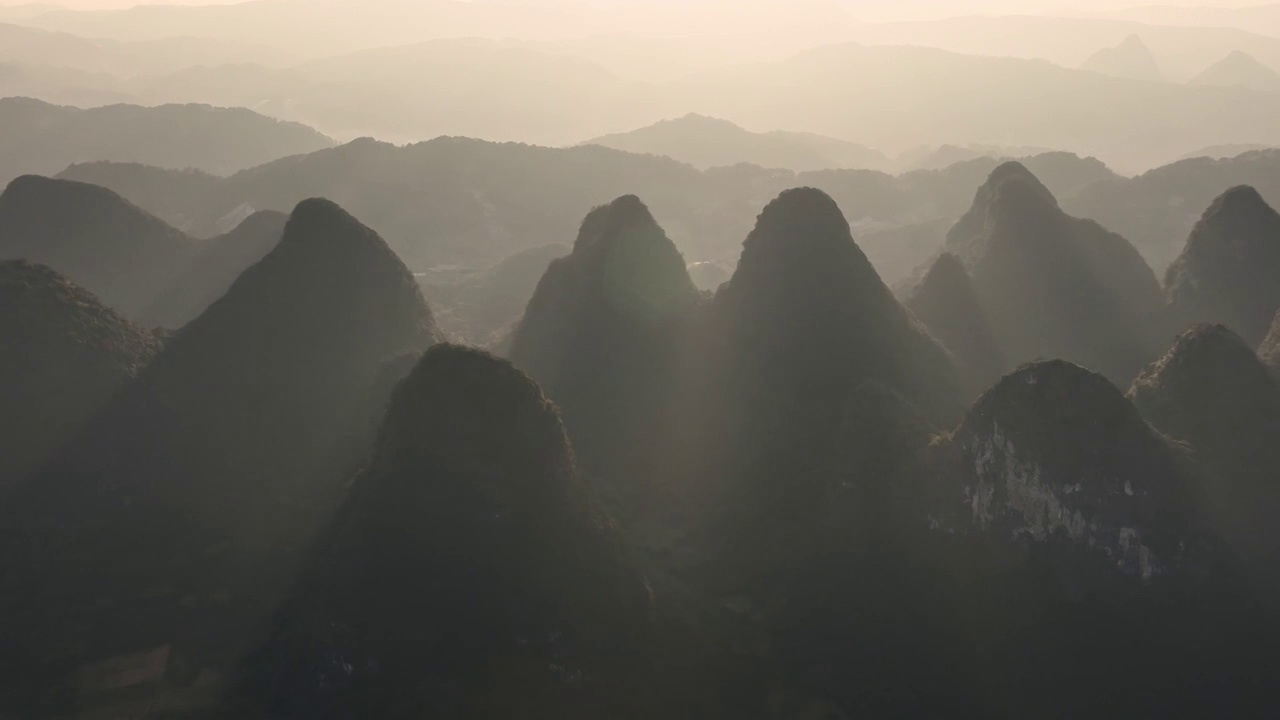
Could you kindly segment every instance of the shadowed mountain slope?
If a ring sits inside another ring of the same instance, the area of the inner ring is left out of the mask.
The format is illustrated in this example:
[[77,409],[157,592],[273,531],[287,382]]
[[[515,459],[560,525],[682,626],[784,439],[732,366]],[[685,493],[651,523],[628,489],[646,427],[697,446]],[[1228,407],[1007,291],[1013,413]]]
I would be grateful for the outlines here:
[[188,269],[198,254],[198,243],[108,189],[77,182],[26,176],[12,181],[0,197],[0,259],[24,259],[49,266],[100,297],[106,304],[135,319],[174,277]]
[[945,248],[966,266],[1006,359],[1013,364],[1044,358],[1061,358],[1082,364],[1126,385],[1152,357],[1151,325],[1161,304],[1159,286],[1151,270],[1128,241],[1093,222],[1074,218],[1063,212],[1050,192],[1021,163],[1011,162],[998,167],[976,194],[972,208],[949,232]]
[[570,445],[553,406],[530,379],[506,362],[474,350],[440,344],[428,351],[395,391],[368,467],[359,477],[333,529],[317,552],[312,569],[283,615],[279,631],[250,667],[236,717],[305,717],[387,716],[409,707],[433,716],[484,717],[518,708],[522,717],[639,716],[648,700],[627,687],[626,674],[637,668],[650,613],[647,583],[632,566],[613,525],[596,504],[590,484],[577,473]]
[[1164,356],[1145,370],[1130,389],[1130,397],[1148,420],[1167,435],[1189,443],[1201,469],[1196,489],[1198,504],[1216,534],[1229,540],[1236,551],[1256,561],[1273,555],[1280,542],[1272,520],[1280,507],[1280,388],[1242,338],[1223,325],[1200,325],[1182,333]]
[[879,386],[909,413],[942,422],[959,414],[959,383],[949,355],[921,328],[885,286],[851,236],[848,225],[834,201],[821,191],[808,188],[786,191],[764,209],[744,243],[742,257],[732,279],[721,287],[707,313],[705,329],[700,333],[701,361],[683,401],[702,406],[690,412],[689,438],[698,493],[708,494],[691,505],[707,511],[721,547],[713,552],[727,565],[728,582],[741,582],[748,557],[751,574],[796,559],[808,542],[803,536],[820,532],[815,517],[823,511],[826,494],[844,482],[874,481],[865,474],[847,477],[844,471],[882,450],[844,432],[853,395]]
[[0,361],[0,477],[0,493],[8,490],[38,468],[119,390],[138,376],[159,350],[160,342],[101,303],[96,297],[46,267],[22,261],[0,262]]
[[955,357],[965,382],[967,392],[976,397],[1004,373],[1004,359],[968,273],[954,255],[944,253],[934,262],[918,285],[911,292],[903,303]]
[[634,472],[652,459],[653,438],[670,395],[683,328],[700,297],[688,276],[683,258],[644,205],[636,196],[625,196],[592,211],[584,220],[572,253],[552,263],[537,288],[511,340],[510,360],[538,381],[561,410],[585,469],[593,473]]
[[[296,207],[277,247],[239,277],[225,295],[173,337],[145,373],[102,412],[14,504],[8,522],[29,539],[34,555],[15,563],[14,581],[25,587],[6,615],[15,624],[16,647],[55,655],[30,667],[45,674],[58,667],[57,648],[78,647],[81,661],[175,642],[189,668],[226,662],[249,637],[297,570],[297,556],[343,499],[345,482],[366,453],[373,431],[368,420],[386,360],[425,347],[436,339],[433,319],[408,270],[377,235],[328,200],[309,200]],[[184,627],[193,607],[212,614]]]
[[1229,190],[1214,201],[1193,230],[1182,253],[1166,272],[1165,285],[1171,317],[1182,327],[1199,322],[1222,322],[1241,335],[1252,348],[1265,337],[1280,306],[1280,217],[1252,187],[1240,186]]
[[210,306],[229,289],[240,273],[266,256],[280,240],[288,218],[286,214],[269,211],[261,211],[248,217],[227,234],[202,242],[202,250],[189,269],[181,275],[142,312],[140,317],[146,324],[170,328],[182,327]]

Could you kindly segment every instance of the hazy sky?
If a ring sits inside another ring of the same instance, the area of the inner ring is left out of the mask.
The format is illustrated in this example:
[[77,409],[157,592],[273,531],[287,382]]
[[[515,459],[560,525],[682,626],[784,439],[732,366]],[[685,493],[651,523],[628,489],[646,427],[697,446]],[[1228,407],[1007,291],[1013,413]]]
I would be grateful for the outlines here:
[[[1166,5],[1236,7],[1261,4],[1263,0],[1135,0],[841,0],[843,4],[862,14],[878,16],[921,13],[934,16],[963,14],[981,12],[1028,13],[1115,10],[1148,5]],[[64,0],[55,3],[35,2],[31,0],[0,0],[0,6],[13,6],[35,4],[91,9],[127,7],[140,4],[184,4],[188,5],[229,4],[244,0],[159,0],[147,3],[140,3],[135,0]],[[605,0],[611,2],[627,2],[637,4],[650,1],[667,2],[671,0]],[[370,0],[349,0],[360,5]]]

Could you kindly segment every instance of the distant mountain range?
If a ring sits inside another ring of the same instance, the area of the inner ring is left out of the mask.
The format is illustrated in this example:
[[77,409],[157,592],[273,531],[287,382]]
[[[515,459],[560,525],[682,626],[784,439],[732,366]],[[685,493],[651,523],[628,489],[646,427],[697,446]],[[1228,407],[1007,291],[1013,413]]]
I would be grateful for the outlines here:
[[777,131],[762,133],[750,132],[728,121],[694,114],[685,116],[628,132],[602,136],[585,142],[626,151],[667,156],[703,169],[746,162],[768,168],[783,168],[796,171],[849,168],[888,170],[894,165],[882,152],[858,144],[812,134]]
[[59,106],[27,98],[4,98],[0,100],[0,125],[6,130],[0,137],[0,185],[23,174],[55,174],[73,163],[99,161],[137,162],[164,168],[181,169],[192,168],[216,174],[228,174],[284,156],[311,152],[332,145],[332,140],[301,124],[279,121],[242,108],[217,108],[206,105],[171,105],[152,107],[113,105],[84,110],[73,107]]

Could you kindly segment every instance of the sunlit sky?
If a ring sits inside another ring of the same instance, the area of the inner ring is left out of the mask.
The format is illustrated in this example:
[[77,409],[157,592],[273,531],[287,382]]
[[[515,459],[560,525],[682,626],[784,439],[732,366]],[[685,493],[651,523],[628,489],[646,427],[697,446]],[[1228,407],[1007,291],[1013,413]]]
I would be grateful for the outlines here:
[[[1260,4],[1259,0],[1138,0],[836,0],[858,15],[871,18],[894,17],[937,17],[978,13],[1015,13],[1019,14],[1096,12],[1144,6],[1159,5],[1222,7],[1241,7]],[[135,0],[64,0],[56,3],[34,2],[30,0],[0,0],[0,6],[45,5],[81,9],[104,9],[128,7],[140,4],[168,4],[189,5],[232,4],[244,0],[161,0],[149,3],[140,3]],[[646,2],[670,2],[674,0],[585,0],[597,2],[638,4]],[[363,4],[378,0],[348,0],[352,3]],[[518,0],[534,4],[540,0]],[[334,0],[295,0],[300,2]],[[680,0],[685,3],[699,0]],[[739,0],[746,3],[754,0]]]

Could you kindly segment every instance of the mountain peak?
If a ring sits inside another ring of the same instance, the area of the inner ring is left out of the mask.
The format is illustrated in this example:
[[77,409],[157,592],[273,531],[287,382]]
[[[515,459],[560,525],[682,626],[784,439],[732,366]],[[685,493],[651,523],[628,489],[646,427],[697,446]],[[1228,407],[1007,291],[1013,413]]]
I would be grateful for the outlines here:
[[585,468],[594,474],[638,466],[633,458],[657,423],[651,419],[660,409],[669,385],[677,338],[690,311],[698,304],[699,295],[689,276],[681,254],[638,197],[629,194],[591,211],[585,218],[571,254],[552,262],[541,278],[511,339],[510,359],[531,375],[559,405]]
[[159,340],[103,304],[97,297],[45,266],[20,260],[0,262],[0,348],[0,479],[0,491],[10,490],[9,483],[23,478],[41,464],[120,389],[139,375],[159,350]]
[[1270,556],[1280,538],[1274,527],[1275,508],[1280,507],[1280,443],[1280,389],[1258,357],[1238,334],[1222,324],[1202,324],[1182,333],[1162,358],[1147,368],[1128,393],[1146,418],[1164,433],[1189,444],[1196,462],[1197,511],[1214,525],[1218,533],[1233,545],[1234,551],[1255,557]]
[[1264,92],[1280,92],[1280,73],[1265,65],[1253,56],[1240,50],[1234,50],[1221,60],[1207,68],[1188,82],[1193,85],[1230,87],[1241,86]]
[[1131,34],[1116,46],[1099,50],[1082,65],[1083,69],[1132,80],[1161,81],[1163,78],[1157,62],[1146,43],[1136,34]]
[[910,293],[904,304],[955,357],[961,367],[970,397],[975,396],[1000,376],[1004,368],[1003,358],[968,272],[958,258],[950,253],[943,253],[930,267],[921,281]]
[[1228,384],[1249,388],[1228,402],[1245,402],[1262,387],[1269,384],[1267,374],[1255,353],[1238,334],[1223,324],[1202,323],[1187,330],[1178,336],[1170,349],[1157,361],[1151,365],[1135,380],[1132,396],[1144,399],[1159,393],[1180,392],[1190,384],[1213,382],[1217,387],[1215,393],[1222,393]]
[[85,183],[27,175],[14,179],[0,196],[0,258],[25,258],[51,267],[129,317],[138,318],[152,300],[167,287],[173,276],[185,270],[198,254],[198,243],[109,189]]
[[[475,349],[438,344],[427,351],[396,388],[377,439],[371,466],[357,478],[335,528],[335,539],[317,556],[312,575],[264,652],[274,661],[259,665],[262,685],[281,694],[272,705],[301,713],[342,696],[363,716],[387,716],[397,707],[457,709],[458,693],[483,692],[487,702],[494,663],[519,663],[520,689],[542,702],[565,695],[558,675],[545,671],[551,662],[572,672],[589,667],[585,682],[594,688],[611,680],[614,647],[633,649],[646,637],[650,601],[647,583],[631,561],[612,520],[598,507],[592,488],[575,467],[573,453],[555,408],[531,379],[505,361]],[[335,653],[344,658],[370,658],[350,665],[351,683],[296,683]],[[569,710],[536,705],[539,716],[564,716]],[[348,690],[376,678],[378,693]],[[405,582],[406,571],[431,581]]]
[[1280,305],[1280,216],[1251,186],[1236,186],[1216,198],[1193,229],[1182,252],[1166,271],[1165,282],[1172,317],[1183,325],[1204,322],[1224,323],[1240,334],[1250,345],[1255,346],[1264,338]]
[[1173,454],[1114,385],[1102,376],[1063,360],[1028,364],[1003,379],[978,400],[954,434],[955,460],[974,525],[1002,536],[1044,542],[1060,536],[1084,548],[1106,548],[1106,554],[1125,573],[1149,577],[1174,558],[1177,546],[1151,547],[1168,520],[1165,513],[1181,488],[1181,478]]
[[475,468],[488,468],[473,480],[491,485],[482,489],[505,505],[518,502],[545,507],[569,501],[575,493],[585,492],[573,468],[573,453],[556,409],[532,380],[509,363],[479,350],[439,343],[428,350],[394,391],[375,450],[374,468],[426,462],[464,478]]

